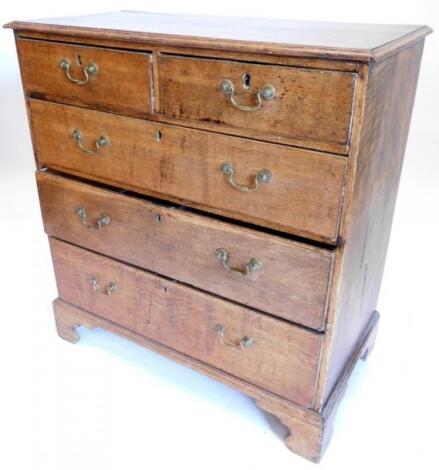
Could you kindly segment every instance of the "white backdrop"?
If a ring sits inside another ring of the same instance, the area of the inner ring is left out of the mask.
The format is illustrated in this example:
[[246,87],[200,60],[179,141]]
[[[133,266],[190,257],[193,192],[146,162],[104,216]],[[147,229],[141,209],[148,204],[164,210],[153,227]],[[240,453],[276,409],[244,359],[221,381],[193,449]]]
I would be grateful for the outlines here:
[[[239,393],[157,355],[107,333],[82,331],[82,340],[74,346],[56,337],[50,302],[57,295],[46,237],[43,233],[33,173],[33,159],[12,32],[0,30],[0,308],[2,334],[0,344],[0,467],[6,470],[141,469],[221,469],[240,470],[310,468],[314,465],[290,453],[272,426],[281,432],[251,401]],[[410,466],[426,470],[438,468],[436,453],[439,387],[435,380],[438,374],[437,333],[439,329],[437,236],[439,232],[439,126],[437,107],[439,100],[439,32],[427,38],[379,306],[382,318],[375,351],[367,362],[358,365],[337,417],[333,440],[319,468],[326,469],[362,469]],[[308,2],[228,0],[213,2],[192,0],[155,2],[102,0],[65,2],[15,0],[1,5],[0,22],[124,9],[354,22],[427,24],[439,30],[439,10],[436,0],[368,0],[363,2],[314,0]]]

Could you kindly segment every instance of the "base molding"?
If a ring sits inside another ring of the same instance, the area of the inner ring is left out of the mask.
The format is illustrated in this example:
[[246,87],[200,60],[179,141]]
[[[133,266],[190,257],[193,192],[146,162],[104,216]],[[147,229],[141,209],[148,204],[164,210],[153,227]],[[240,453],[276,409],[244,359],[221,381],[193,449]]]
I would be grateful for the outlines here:
[[379,312],[374,312],[360,340],[357,348],[354,352],[343,373],[321,412],[301,407],[294,403],[279,397],[258,387],[154,341],[89,312],[65,302],[59,298],[54,300],[53,305],[56,325],[59,336],[72,343],[76,343],[80,338],[77,329],[78,325],[91,329],[98,327],[116,334],[192,368],[210,377],[233,387],[252,398],[261,409],[277,417],[283,425],[288,428],[289,434],[286,440],[286,444],[293,452],[314,462],[318,462],[327,446],[332,433],[332,425],[336,410],[346,388],[350,376],[359,359],[365,359],[373,347],[379,320]]

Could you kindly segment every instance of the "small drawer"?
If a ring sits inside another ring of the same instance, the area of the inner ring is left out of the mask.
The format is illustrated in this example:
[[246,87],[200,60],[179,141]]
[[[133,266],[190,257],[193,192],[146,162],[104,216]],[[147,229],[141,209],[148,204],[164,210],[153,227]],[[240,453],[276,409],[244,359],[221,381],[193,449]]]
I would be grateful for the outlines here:
[[45,230],[50,235],[89,249],[194,286],[218,295],[317,330],[323,330],[327,308],[327,297],[332,271],[333,252],[301,243],[294,242],[191,213],[180,209],[161,206],[140,198],[121,194],[46,173],[37,173],[37,179]]
[[29,100],[36,153],[39,161],[50,167],[163,198],[185,203],[218,214],[325,242],[335,244],[337,237],[346,158],[207,132],[189,129],[36,100]]
[[60,298],[135,332],[250,382],[303,406],[312,406],[323,335],[303,329],[187,287],[57,240],[51,238],[51,247]]
[[305,147],[345,153],[349,142],[351,118],[356,80],[356,74],[345,72],[330,71],[283,66],[263,65],[232,61],[161,55],[159,60],[160,80],[160,112],[168,117],[195,122],[199,125],[214,125],[217,130],[284,143],[291,143]]
[[23,83],[25,91],[28,95],[41,98],[127,114],[151,114],[151,82],[150,55],[146,53],[137,53],[109,49],[40,41],[20,39],[17,44]]

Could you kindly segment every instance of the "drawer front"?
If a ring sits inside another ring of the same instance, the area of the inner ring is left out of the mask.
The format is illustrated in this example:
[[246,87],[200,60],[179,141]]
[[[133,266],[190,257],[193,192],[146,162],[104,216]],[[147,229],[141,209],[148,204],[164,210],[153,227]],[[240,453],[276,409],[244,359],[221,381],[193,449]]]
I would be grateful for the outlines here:
[[[17,45],[23,82],[26,93],[37,97],[90,107],[124,113],[151,113],[151,83],[150,56],[145,53],[135,53],[108,49],[19,39]],[[65,68],[59,66],[62,60]]]
[[[330,243],[336,242],[346,158],[200,131],[192,130],[94,111],[35,100],[30,100],[31,118],[38,161],[48,166],[156,196],[178,201],[219,214]],[[105,144],[96,149],[103,138]],[[260,178],[269,174],[269,179]]]
[[174,349],[241,378],[304,406],[312,405],[321,346],[323,336],[266,316],[179,284],[175,283],[51,238],[51,246],[59,293],[62,299]]
[[356,75],[351,73],[298,68],[292,67],[243,63],[233,61],[180,57],[161,55],[159,59],[160,81],[160,112],[172,118],[196,121],[202,124],[216,124],[218,128],[226,127],[227,132],[251,132],[268,139],[282,142],[286,137],[303,141],[302,146],[319,148],[319,144],[326,143],[338,144],[340,149],[349,143],[350,126]]
[[[197,287],[235,301],[309,327],[320,330],[324,327],[328,288],[331,276],[333,252],[272,236],[173,208],[164,207],[141,199],[120,194],[44,173],[36,173],[45,229],[48,234],[75,244]],[[100,226],[95,224],[104,213],[110,222]],[[84,209],[85,214],[77,213],[78,208]]]

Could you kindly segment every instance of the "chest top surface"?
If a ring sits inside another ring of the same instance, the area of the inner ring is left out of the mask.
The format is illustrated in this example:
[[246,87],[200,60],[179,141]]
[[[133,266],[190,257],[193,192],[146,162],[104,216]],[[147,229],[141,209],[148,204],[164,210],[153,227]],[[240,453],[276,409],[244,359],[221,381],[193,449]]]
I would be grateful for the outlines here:
[[100,36],[112,39],[128,39],[139,42],[162,42],[175,45],[188,45],[248,51],[255,50],[255,44],[258,44],[258,50],[269,53],[341,58],[365,61],[376,60],[431,32],[427,26],[411,25],[389,25],[316,22],[253,18],[164,14],[133,11],[120,11],[107,13],[13,22],[4,26],[19,30],[34,31],[49,33],[66,33],[81,36]]

